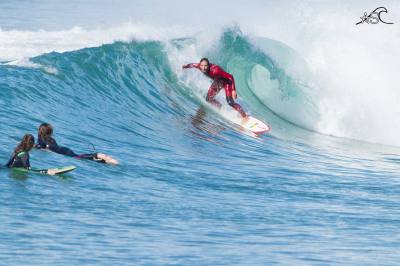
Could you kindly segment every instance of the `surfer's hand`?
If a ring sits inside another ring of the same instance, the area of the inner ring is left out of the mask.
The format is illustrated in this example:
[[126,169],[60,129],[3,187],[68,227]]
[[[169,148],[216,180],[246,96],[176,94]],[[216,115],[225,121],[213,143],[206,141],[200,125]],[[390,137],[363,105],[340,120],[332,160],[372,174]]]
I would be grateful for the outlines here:
[[185,64],[187,65],[183,65],[182,68],[183,69],[185,69],[189,68],[189,64]]
[[232,94],[233,99],[237,99],[237,94],[235,90],[234,91],[233,89]]
[[48,169],[47,174],[51,175],[55,175],[56,174],[56,170],[54,169]]

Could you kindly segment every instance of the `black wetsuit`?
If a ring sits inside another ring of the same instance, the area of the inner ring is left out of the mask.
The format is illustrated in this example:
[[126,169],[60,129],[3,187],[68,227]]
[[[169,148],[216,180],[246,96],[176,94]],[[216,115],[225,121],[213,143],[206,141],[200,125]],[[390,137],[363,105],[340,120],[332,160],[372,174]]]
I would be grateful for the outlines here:
[[97,153],[83,154],[77,154],[70,149],[66,147],[59,146],[55,140],[54,138],[50,138],[47,140],[42,139],[44,138],[39,137],[38,139],[38,143],[36,144],[36,148],[41,149],[48,149],[56,153],[80,159],[85,159],[92,160],[98,162],[105,163],[105,161],[97,158]]
[[29,155],[29,153],[27,152],[22,152],[24,151],[15,154],[14,152],[10,159],[7,163],[6,166],[12,168],[30,168]]

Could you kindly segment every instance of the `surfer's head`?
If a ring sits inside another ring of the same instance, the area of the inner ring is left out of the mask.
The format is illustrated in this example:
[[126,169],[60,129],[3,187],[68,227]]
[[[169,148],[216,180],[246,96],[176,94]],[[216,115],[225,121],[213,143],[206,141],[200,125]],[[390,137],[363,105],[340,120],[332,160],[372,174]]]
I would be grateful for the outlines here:
[[39,128],[38,131],[38,139],[46,140],[47,139],[51,137],[52,137],[53,131],[53,126],[52,128],[51,124],[46,123],[42,123]]
[[200,61],[199,67],[200,71],[204,73],[208,73],[210,65],[208,58],[202,58]]
[[34,136],[30,134],[25,134],[19,145],[16,147],[15,152],[15,153],[31,151],[30,150],[33,148],[35,140],[34,141]]

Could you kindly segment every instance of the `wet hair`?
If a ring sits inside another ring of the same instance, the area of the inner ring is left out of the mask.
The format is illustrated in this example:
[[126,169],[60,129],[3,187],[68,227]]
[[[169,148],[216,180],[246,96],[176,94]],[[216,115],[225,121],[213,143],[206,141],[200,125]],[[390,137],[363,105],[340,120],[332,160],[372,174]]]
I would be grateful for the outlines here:
[[205,57],[201,59],[200,62],[200,63],[204,61],[205,61],[209,64],[207,65],[210,65],[210,63],[208,59],[209,58],[205,58]]
[[38,131],[38,139],[47,140],[52,136],[53,132],[53,126],[52,128],[51,124],[46,123],[42,123],[39,128]]
[[21,141],[15,149],[14,152],[16,154],[20,152],[30,151],[33,147],[35,142],[34,136],[30,134],[25,134]]

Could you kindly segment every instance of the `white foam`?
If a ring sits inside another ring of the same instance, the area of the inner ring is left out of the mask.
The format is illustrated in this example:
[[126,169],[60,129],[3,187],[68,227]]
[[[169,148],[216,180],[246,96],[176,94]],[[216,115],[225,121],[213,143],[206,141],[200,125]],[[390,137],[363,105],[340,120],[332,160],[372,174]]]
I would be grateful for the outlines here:
[[[352,2],[319,3],[304,2],[297,4],[287,5],[287,9],[282,19],[271,17],[270,23],[265,27],[255,27],[253,30],[256,34],[281,41],[293,48],[306,60],[311,73],[310,83],[314,84],[316,95],[315,99],[319,110],[319,120],[313,122],[312,128],[326,134],[400,146],[400,121],[399,117],[400,113],[400,77],[399,73],[400,65],[400,27],[400,2],[389,2],[386,6],[389,12],[382,17],[389,21],[394,22],[394,25],[378,24],[374,25],[370,24],[355,25],[360,19],[364,12],[370,12],[377,7],[377,3],[369,2],[356,3]],[[292,123],[303,124],[302,118]],[[296,112],[299,110],[287,110],[287,112]]]
[[68,30],[52,31],[39,30],[37,31],[0,30],[0,61],[9,61],[20,60],[24,58],[28,58],[55,51],[60,52],[72,51],[88,47],[94,47],[118,41],[126,41],[137,40],[141,41],[152,40],[156,40],[165,41],[172,38],[184,36],[189,32],[185,27],[175,26],[160,28],[129,22],[117,26],[106,28],[100,28],[88,30],[80,27],[74,27]]
[[32,68],[41,69],[50,74],[58,74],[58,70],[56,68],[52,67],[44,66],[40,64],[32,62],[29,58],[22,58],[20,59],[14,60],[6,63],[3,65],[12,65],[16,66]]

